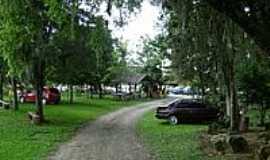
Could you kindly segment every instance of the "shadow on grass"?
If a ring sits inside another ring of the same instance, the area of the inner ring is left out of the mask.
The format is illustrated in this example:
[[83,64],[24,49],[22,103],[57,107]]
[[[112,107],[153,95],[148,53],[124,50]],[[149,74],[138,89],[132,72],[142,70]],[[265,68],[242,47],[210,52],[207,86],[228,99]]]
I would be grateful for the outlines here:
[[90,101],[79,101],[72,104],[70,104],[66,102],[65,101],[57,105],[48,105],[45,114],[48,114],[47,118],[49,119],[45,125],[56,127],[67,126],[74,125],[79,126],[86,123],[90,121],[96,120],[96,118],[108,112],[119,109],[120,108],[126,106],[130,106],[132,105],[134,101],[126,102],[128,103],[114,101],[110,99],[93,99],[92,102],[90,98]]
[[[84,124],[90,121],[96,120],[100,116],[104,114],[118,109],[122,107],[130,106],[138,104],[138,101],[118,101],[114,100],[110,97],[108,97],[101,99],[96,98],[92,99],[87,99],[82,97],[78,97],[74,103],[70,104],[68,100],[64,99],[58,104],[49,104],[44,107],[44,113],[46,122],[39,126],[42,127],[64,127],[79,126]],[[21,104],[20,111],[19,111],[21,115],[26,115],[30,111],[35,112],[36,108],[34,103],[24,103],[26,104]]]
[[88,122],[96,120],[96,118],[89,118],[85,121],[82,120],[80,121],[75,120],[72,122],[67,120],[61,119],[52,118],[50,119],[45,121],[41,126],[46,127],[46,126],[55,127],[63,127],[76,126],[80,127],[82,125],[87,123],[86,121],[90,121]]
[[174,127],[181,126],[186,126],[184,125],[188,126],[192,125],[197,126],[203,126],[208,125],[211,123],[209,122],[182,122],[176,125],[173,125],[171,124],[167,121],[163,121],[159,123],[162,125],[167,126],[176,126]]

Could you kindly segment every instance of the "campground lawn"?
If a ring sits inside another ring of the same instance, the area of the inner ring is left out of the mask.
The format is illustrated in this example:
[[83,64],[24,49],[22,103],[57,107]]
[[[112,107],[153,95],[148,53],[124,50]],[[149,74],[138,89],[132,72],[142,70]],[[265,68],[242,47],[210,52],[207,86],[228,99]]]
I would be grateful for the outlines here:
[[20,105],[20,110],[16,112],[12,110],[6,110],[0,109],[0,160],[36,160],[45,159],[49,153],[55,149],[59,143],[66,141],[73,135],[75,131],[85,123],[91,121],[104,114],[118,109],[124,106],[129,106],[138,103],[137,101],[117,101],[110,99],[95,99],[77,98],[75,103],[70,105],[64,103],[57,105],[49,105],[45,107],[45,117],[48,122],[40,126],[31,125],[27,117],[27,111],[34,111],[34,104],[26,104]]
[[223,160],[217,157],[211,158],[204,155],[200,148],[199,143],[199,135],[201,131],[208,127],[205,125],[186,124],[182,124],[175,126],[170,125],[168,122],[156,119],[154,116],[154,112],[150,112],[145,115],[138,123],[136,127],[137,133],[142,140],[144,144],[149,151],[154,157],[155,160]]

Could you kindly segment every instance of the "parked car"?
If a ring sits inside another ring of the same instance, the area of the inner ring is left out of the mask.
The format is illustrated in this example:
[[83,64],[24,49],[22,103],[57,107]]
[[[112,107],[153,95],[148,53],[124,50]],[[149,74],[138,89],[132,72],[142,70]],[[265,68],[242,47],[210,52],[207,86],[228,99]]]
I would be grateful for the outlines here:
[[184,89],[180,87],[177,87],[173,89],[172,88],[171,93],[178,95],[183,94],[184,94]]
[[[43,104],[57,104],[59,103],[61,99],[61,95],[58,89],[54,88],[52,88],[44,87],[43,94]],[[36,92],[34,91],[29,91],[22,93],[20,97],[20,102],[22,103],[26,102],[33,103],[36,101]]]
[[156,117],[159,119],[164,119],[168,120],[171,124],[175,125],[181,122],[192,122],[213,121],[218,119],[219,113],[218,109],[213,108],[206,105],[194,99],[184,99],[180,100],[177,100],[165,107],[158,107],[156,111]]

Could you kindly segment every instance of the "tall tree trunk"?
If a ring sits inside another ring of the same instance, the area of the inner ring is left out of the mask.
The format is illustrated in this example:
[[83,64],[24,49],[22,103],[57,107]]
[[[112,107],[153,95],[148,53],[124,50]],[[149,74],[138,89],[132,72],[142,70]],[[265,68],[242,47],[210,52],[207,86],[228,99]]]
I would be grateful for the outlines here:
[[36,105],[37,109],[36,113],[38,114],[40,118],[40,122],[44,122],[45,118],[44,119],[43,104],[43,96],[44,78],[44,71],[45,63],[42,59],[38,58],[37,57],[34,61],[34,78],[35,82],[34,82],[36,93]]
[[90,92],[91,96],[91,99],[93,99],[94,86],[92,85],[90,86],[90,90],[91,94]]
[[103,94],[102,85],[100,84],[98,84],[99,93],[99,97],[100,99],[103,98]]
[[222,36],[218,38],[220,43],[223,44],[222,50],[220,50],[221,54],[223,51],[222,58],[222,69],[224,77],[224,81],[226,90],[226,103],[227,115],[229,115],[230,119],[230,131],[234,133],[240,132],[239,131],[240,115],[239,111],[240,111],[237,100],[237,96],[235,78],[235,68],[236,48],[236,38],[235,40],[236,30],[237,26],[231,21],[230,21],[224,25],[227,26],[223,28],[223,34]]
[[227,90],[226,91],[226,101],[225,99],[226,103],[226,115],[229,117],[231,117],[231,109],[232,107],[230,101],[230,95],[228,87],[226,85]]
[[116,93],[120,92],[118,90],[118,84],[115,85]]
[[[69,97],[69,95],[66,89],[64,92],[63,90],[63,93],[67,100]],[[68,86],[67,84],[66,86]]]
[[83,92],[84,94],[83,89],[83,85],[81,83],[80,88],[79,96],[83,96]]
[[203,74],[201,71],[199,74],[200,84],[201,94],[203,102],[207,101],[206,100],[205,97],[206,93],[205,89],[205,87],[206,89],[205,84],[203,76]]
[[74,92],[73,85],[69,85],[69,103],[72,104],[73,104],[74,100]]
[[219,88],[221,91],[221,88],[219,84],[220,79],[219,78],[219,74],[218,61],[216,59],[216,54],[215,57],[215,76],[213,88],[214,94],[216,98],[215,99],[214,105],[219,107],[223,107],[218,104],[219,98],[218,94],[219,95],[221,95],[220,90],[219,92],[217,88]]
[[230,130],[233,132],[238,132],[239,130],[239,124],[240,118],[239,107],[237,101],[236,88],[235,84],[234,65],[233,63],[228,63],[230,64],[225,64],[227,65],[225,74],[225,84],[227,89],[226,92],[226,100],[227,116],[229,113],[230,119]]
[[14,110],[18,110],[19,108],[18,103],[17,88],[17,82],[15,77],[12,77],[11,82],[12,80],[12,87],[13,97],[12,104],[14,108]]
[[263,100],[260,105],[260,126],[264,126],[265,124],[265,123],[266,109],[264,105],[264,104]]
[[132,90],[132,86],[133,85],[129,84],[129,94],[131,94]]
[[90,99],[91,95],[91,85],[87,85],[87,91],[86,89],[87,98]]
[[233,69],[232,72],[231,79],[232,77],[230,84],[230,93],[231,91],[230,95],[231,111],[231,130],[233,131],[237,131],[239,130],[240,114],[239,106],[238,105],[236,95],[237,97],[236,92],[236,88],[235,83]]
[[3,92],[4,82],[4,74],[2,69],[0,69],[0,73],[1,71],[0,76],[0,100],[3,100],[4,96],[4,90]]
[[89,98],[88,89],[89,91],[89,86],[88,85],[84,85],[84,94],[86,98]]

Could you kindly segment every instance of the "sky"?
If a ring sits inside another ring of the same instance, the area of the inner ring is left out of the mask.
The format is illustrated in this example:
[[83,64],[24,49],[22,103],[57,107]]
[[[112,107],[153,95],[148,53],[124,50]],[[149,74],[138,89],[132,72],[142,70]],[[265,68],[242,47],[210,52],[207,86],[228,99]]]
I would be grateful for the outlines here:
[[[112,11],[112,15],[109,17],[106,11],[107,7],[107,4],[101,5],[101,9],[97,15],[101,15],[106,19],[109,21],[109,28],[110,30],[111,28],[113,37],[116,38],[122,39],[123,42],[127,42],[128,47],[127,45],[128,53],[130,54],[131,58],[136,59],[136,52],[141,50],[142,46],[142,37],[145,37],[154,38],[160,31],[157,26],[158,18],[160,14],[161,8],[157,6],[154,6],[150,4],[150,0],[144,0],[141,7],[140,11],[136,14],[132,14],[131,17],[129,17],[127,25],[121,28],[115,26],[113,21],[115,17],[119,18],[119,11],[113,8]],[[87,9],[87,5],[83,5],[80,7]]]
[[101,15],[108,20],[109,20],[109,27],[112,31],[113,37],[122,39],[122,41],[127,42],[128,46],[128,52],[132,54],[133,52],[133,56],[137,56],[134,54],[139,50],[141,50],[142,42],[142,37],[146,37],[147,36],[151,38],[155,37],[159,32],[159,29],[157,29],[156,25],[158,21],[159,14],[161,10],[161,8],[150,4],[150,0],[144,0],[142,4],[141,10],[137,14],[133,14],[129,17],[127,25],[121,28],[115,26],[113,22],[114,17],[119,17],[119,12],[116,12],[118,11],[114,9],[113,8],[111,17],[108,17],[107,13],[106,12],[107,6],[105,5],[101,6],[101,9],[99,13]]
[[156,24],[158,21],[159,14],[160,10],[160,8],[155,6],[152,6],[148,0],[145,0],[142,5],[141,12],[136,15],[131,16],[130,20],[129,20],[127,25],[120,29],[119,28],[111,27],[114,36],[118,38],[123,38],[123,40],[128,42],[128,51],[131,52],[136,52],[136,50],[141,49],[137,46],[142,44],[141,37],[145,37],[148,36],[151,38],[155,37],[159,32],[159,31],[156,26]]

